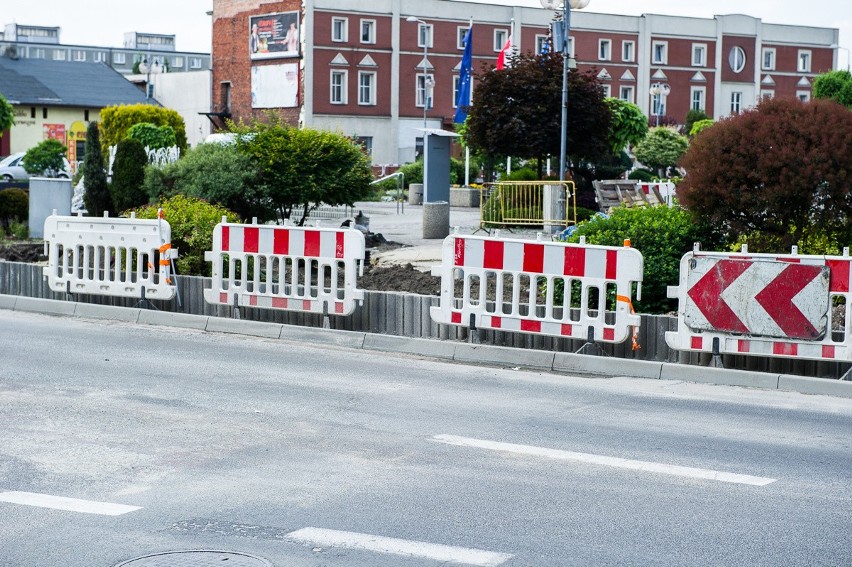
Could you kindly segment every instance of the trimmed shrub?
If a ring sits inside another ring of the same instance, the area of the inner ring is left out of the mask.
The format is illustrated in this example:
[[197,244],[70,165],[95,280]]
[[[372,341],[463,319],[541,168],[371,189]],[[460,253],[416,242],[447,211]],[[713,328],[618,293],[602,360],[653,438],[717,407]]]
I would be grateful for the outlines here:
[[112,199],[117,211],[122,211],[148,203],[148,197],[143,188],[145,176],[144,171],[147,164],[147,155],[141,143],[132,139],[124,139],[117,145],[116,154],[113,166],[113,180],[110,186],[110,191]]
[[655,173],[647,169],[640,168],[633,171],[628,175],[628,179],[637,181],[642,182],[654,182],[657,178]]
[[23,167],[28,173],[38,175],[46,175],[50,177],[54,177],[64,169],[64,158],[67,151],[66,146],[57,140],[53,139],[48,139],[42,141],[26,152],[22,162]]
[[150,205],[136,209],[136,217],[143,219],[156,219],[159,207],[164,210],[165,220],[170,223],[172,246],[179,249],[179,257],[175,264],[179,274],[209,276],[211,272],[210,264],[204,261],[204,252],[212,249],[212,236],[214,228],[225,215],[228,222],[239,222],[239,216],[223,207],[209,203],[200,199],[176,194],[173,198],[164,200],[157,205]]
[[185,124],[183,119],[177,111],[148,104],[137,104],[133,105],[122,105],[107,107],[101,110],[100,114],[101,122],[101,142],[104,155],[108,155],[109,146],[116,145],[121,141],[125,139],[130,128],[138,123],[148,123],[158,126],[169,126],[173,129],[176,140],[176,145],[181,149],[181,156],[187,150],[187,142]]
[[530,169],[526,168],[522,168],[513,171],[505,177],[505,181],[537,181],[537,173]]
[[142,145],[152,149],[166,148],[176,145],[176,138],[174,129],[169,125],[159,126],[149,123],[138,123],[129,128],[127,133],[127,137],[139,141]]

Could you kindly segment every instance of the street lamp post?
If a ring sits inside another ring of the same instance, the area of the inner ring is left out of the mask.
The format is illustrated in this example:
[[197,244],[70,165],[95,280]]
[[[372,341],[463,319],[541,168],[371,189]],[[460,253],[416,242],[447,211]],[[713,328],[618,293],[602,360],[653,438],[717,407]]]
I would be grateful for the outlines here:
[[139,64],[139,70],[146,75],[145,91],[146,93],[146,101],[149,101],[151,97],[151,89],[150,84],[152,71],[154,74],[161,72],[161,65],[156,58],[149,64],[149,59],[150,55],[146,55]]
[[[423,117],[424,139],[425,146],[425,130],[427,127],[428,95],[428,90],[434,87],[434,79],[428,76],[427,57],[428,59],[428,24],[424,21],[414,16],[408,16],[405,21],[414,23],[418,23],[418,26],[422,25],[424,30],[423,39],[423,47],[424,51],[423,64]],[[419,36],[419,27],[418,29],[418,38]]]
[[557,10],[562,3],[562,20],[558,23],[558,39],[561,39],[561,52],[563,57],[562,86],[561,128],[560,147],[560,168],[559,181],[564,183],[567,166],[567,119],[568,79],[569,61],[573,62],[570,52],[569,34],[570,30],[570,19],[571,9],[583,9],[589,4],[590,0],[544,0],[540,0],[541,4],[545,9]]
[[664,102],[671,90],[670,85],[663,83],[653,83],[649,89],[649,93],[652,97],[652,103],[654,106],[654,114],[656,117],[656,121],[655,125],[659,127],[660,115],[664,106]]

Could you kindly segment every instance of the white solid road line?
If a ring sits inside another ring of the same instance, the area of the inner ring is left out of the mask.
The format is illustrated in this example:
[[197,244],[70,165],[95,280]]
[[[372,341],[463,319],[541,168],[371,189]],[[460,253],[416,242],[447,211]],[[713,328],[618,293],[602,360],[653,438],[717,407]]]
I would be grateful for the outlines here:
[[571,461],[678,476],[758,486],[764,486],[777,481],[778,479],[753,476],[721,471],[688,467],[584,453],[575,452],[469,438],[451,435],[437,435],[432,438],[439,442],[452,445],[471,447],[560,460]]
[[286,534],[288,539],[313,545],[353,549],[430,559],[436,561],[484,567],[495,567],[510,559],[512,555],[473,549],[406,540],[352,532],[308,527]]
[[101,515],[116,516],[139,510],[141,507],[111,503],[84,500],[36,493],[13,491],[0,492],[0,502],[46,508],[59,510]]

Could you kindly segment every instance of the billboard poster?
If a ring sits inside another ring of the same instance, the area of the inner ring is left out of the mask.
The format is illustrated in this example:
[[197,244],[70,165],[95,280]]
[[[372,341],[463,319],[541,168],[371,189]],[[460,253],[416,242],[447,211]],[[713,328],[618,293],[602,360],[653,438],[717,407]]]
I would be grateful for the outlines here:
[[299,11],[268,14],[249,17],[249,50],[251,59],[262,59],[292,57],[298,57],[300,48],[300,26]]
[[43,137],[45,140],[52,139],[59,141],[64,145],[66,144],[66,137],[65,124],[49,124],[45,123],[43,126]]
[[251,70],[251,92],[252,108],[288,108],[299,107],[299,64],[295,62],[276,65],[253,66]]

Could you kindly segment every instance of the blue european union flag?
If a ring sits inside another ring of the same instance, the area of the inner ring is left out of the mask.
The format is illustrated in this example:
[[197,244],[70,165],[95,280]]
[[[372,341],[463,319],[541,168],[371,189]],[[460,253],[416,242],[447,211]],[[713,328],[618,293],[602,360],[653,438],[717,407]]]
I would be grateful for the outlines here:
[[456,111],[454,117],[454,123],[463,123],[467,116],[467,109],[470,105],[472,70],[472,24],[464,38],[464,50],[460,68],[460,73],[458,93],[456,103]]

